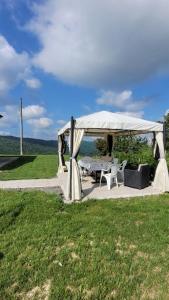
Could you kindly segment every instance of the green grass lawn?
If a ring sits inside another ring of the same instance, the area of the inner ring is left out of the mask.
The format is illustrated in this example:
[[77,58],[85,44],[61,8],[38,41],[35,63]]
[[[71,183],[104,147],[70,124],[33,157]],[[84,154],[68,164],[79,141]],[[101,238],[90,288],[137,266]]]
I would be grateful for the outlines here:
[[[58,165],[58,156],[56,155],[38,155],[36,156],[24,156],[19,158],[16,162],[11,164],[3,169],[0,173],[0,180],[4,180],[23,179],[28,179],[47,178],[51,178],[56,176]],[[169,156],[167,156],[168,167],[169,165]],[[65,157],[66,161],[68,159],[68,155],[66,155]]]
[[53,194],[48,195],[42,192],[6,192],[0,191],[0,300],[21,299],[61,300],[68,299],[169,299],[169,195],[115,201],[106,200],[100,201],[91,201],[79,204],[65,205]]
[[57,155],[40,155],[36,156],[24,156],[20,158],[15,162],[4,168],[0,174],[0,180],[21,179],[29,179],[44,178],[48,178],[56,176],[58,161]]

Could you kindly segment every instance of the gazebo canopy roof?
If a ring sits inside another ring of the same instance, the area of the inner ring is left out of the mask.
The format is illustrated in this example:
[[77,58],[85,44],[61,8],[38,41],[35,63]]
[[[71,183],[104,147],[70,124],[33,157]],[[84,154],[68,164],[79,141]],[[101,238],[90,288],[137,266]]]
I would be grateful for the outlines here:
[[[106,111],[101,111],[99,112],[98,112],[77,118],[75,124],[75,129],[84,129],[86,134],[97,134],[108,133],[117,135],[122,133],[124,134],[128,132],[131,132],[136,134],[148,132],[158,132],[163,131],[163,124],[155,122],[149,121],[139,118],[132,117],[125,114],[115,113],[110,112]],[[70,122],[68,122],[63,128],[59,130],[58,134],[60,135],[66,133],[68,134],[70,130]]]

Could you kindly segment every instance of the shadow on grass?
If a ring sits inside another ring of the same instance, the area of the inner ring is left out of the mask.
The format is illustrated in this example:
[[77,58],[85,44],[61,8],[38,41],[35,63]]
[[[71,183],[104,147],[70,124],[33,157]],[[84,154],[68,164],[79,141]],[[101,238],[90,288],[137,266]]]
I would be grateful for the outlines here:
[[0,214],[0,233],[7,231],[9,227],[15,223],[18,216],[20,215],[24,208],[24,205],[23,204],[19,204],[19,205],[12,209],[8,211],[2,212]]
[[9,170],[15,169],[21,166],[34,161],[36,158],[36,156],[21,156],[23,157],[18,157],[16,160],[8,163],[4,166],[0,168],[0,170],[6,171]]

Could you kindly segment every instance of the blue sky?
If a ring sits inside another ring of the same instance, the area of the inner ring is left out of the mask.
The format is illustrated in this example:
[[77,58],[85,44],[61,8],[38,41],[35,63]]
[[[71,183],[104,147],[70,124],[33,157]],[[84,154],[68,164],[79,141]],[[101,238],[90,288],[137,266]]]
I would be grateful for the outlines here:
[[168,88],[169,76],[169,9],[169,4],[167,0],[155,1],[137,1],[133,0],[117,1],[113,0],[101,1],[95,0],[91,1],[65,0],[7,0],[1,0],[0,6],[0,110],[4,116],[0,124],[0,134],[13,135],[19,135],[18,118],[19,97],[23,97],[24,107],[24,136],[52,139],[56,138],[57,130],[72,116],[79,116],[101,110],[120,112],[152,120],[160,120],[169,108],[169,92]]

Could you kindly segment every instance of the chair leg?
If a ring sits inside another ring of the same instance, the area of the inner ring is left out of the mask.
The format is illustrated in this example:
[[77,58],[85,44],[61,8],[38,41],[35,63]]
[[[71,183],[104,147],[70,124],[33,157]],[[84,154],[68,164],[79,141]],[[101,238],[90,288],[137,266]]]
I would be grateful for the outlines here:
[[100,180],[100,188],[101,186],[102,179],[102,175],[101,173]]
[[123,181],[123,186],[124,184],[124,173],[123,171],[122,177]]
[[109,177],[107,178],[107,182],[108,190],[112,189],[111,188],[111,178]]
[[100,179],[100,186],[101,188],[102,179],[104,176],[103,170],[102,172],[101,170]]
[[116,183],[116,186],[119,187],[118,182],[117,175],[115,179]]

